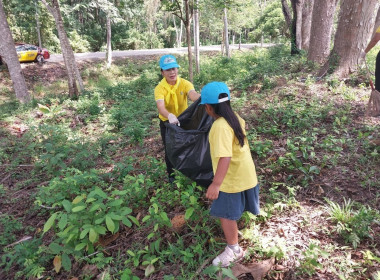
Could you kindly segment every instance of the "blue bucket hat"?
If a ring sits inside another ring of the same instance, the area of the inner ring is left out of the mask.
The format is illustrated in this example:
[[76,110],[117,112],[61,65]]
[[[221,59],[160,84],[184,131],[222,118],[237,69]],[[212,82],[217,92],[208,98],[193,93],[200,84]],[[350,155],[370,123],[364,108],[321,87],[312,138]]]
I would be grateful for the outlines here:
[[161,69],[163,70],[167,70],[173,68],[177,68],[181,67],[177,64],[176,58],[172,55],[165,55],[161,57],[159,63]]
[[[211,82],[204,86],[201,91],[201,103],[199,104],[216,104],[224,102],[230,100],[230,92],[226,84],[222,82]],[[219,94],[222,94],[220,93],[225,93],[229,96],[219,99]]]

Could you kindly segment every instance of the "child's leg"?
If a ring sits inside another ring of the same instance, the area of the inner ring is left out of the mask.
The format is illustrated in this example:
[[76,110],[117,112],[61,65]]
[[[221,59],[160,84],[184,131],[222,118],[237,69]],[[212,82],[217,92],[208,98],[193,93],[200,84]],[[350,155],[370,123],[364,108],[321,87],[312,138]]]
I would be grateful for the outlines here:
[[238,231],[237,222],[234,220],[230,220],[222,218],[220,218],[221,225],[228,245],[234,245],[238,243]]
[[245,254],[244,250],[238,245],[238,229],[236,220],[231,220],[220,218],[222,228],[227,241],[228,245],[223,253],[217,256],[213,261],[214,266],[220,266],[224,267],[229,266],[232,262],[237,261],[243,258]]

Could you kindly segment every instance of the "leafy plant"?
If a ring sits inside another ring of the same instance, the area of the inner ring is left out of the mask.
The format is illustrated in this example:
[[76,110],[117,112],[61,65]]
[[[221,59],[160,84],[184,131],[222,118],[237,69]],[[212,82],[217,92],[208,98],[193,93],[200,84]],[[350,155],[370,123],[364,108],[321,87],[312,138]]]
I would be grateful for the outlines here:
[[324,251],[318,246],[314,243],[312,241],[306,251],[302,252],[302,254],[304,258],[301,262],[300,268],[300,272],[305,273],[311,276],[316,272],[316,269],[322,269],[323,267],[319,260],[321,258],[328,258],[330,254],[328,252]]
[[233,274],[231,268],[223,268],[216,266],[214,266],[212,265],[203,270],[203,274],[212,275],[217,275],[218,272],[221,272],[222,277],[225,276],[226,276],[234,280],[238,280]]
[[13,217],[6,214],[2,214],[1,216],[0,214],[0,229],[1,227],[0,234],[0,246],[3,246],[8,245],[16,240],[15,232],[19,231],[22,227],[22,225],[19,220],[19,219]]
[[13,248],[7,252],[2,256],[0,265],[4,268],[5,271],[9,271],[15,263],[20,266],[19,270],[16,274],[17,278],[26,279],[30,277],[40,278],[45,271],[48,264],[47,262],[51,257],[46,247],[42,245],[42,241],[39,237],[38,239],[29,240],[18,244]]
[[343,236],[346,242],[350,242],[355,249],[363,238],[373,238],[371,232],[372,232],[371,225],[379,218],[379,214],[377,211],[373,210],[368,207],[360,205],[358,210],[354,210],[354,203],[349,199],[347,202],[344,198],[344,203],[342,207],[338,204],[334,202],[330,201],[326,199],[328,205],[324,208],[330,217],[328,219],[332,220],[337,223],[336,227],[336,231]]
[[[131,227],[132,225],[131,221],[139,226],[139,223],[135,217],[128,215],[133,211],[129,208],[123,205],[125,201],[121,198],[115,199],[114,197],[110,197],[100,189],[96,189],[87,195],[77,196],[71,203],[67,200],[63,200],[61,204],[65,210],[54,212],[44,225],[43,233],[46,233],[54,224],[57,231],[58,239],[49,245],[57,259],[56,262],[61,263],[66,270],[70,270],[71,262],[67,255],[71,254],[78,255],[85,250],[89,252],[90,254],[94,252],[94,245],[98,240],[100,235],[104,235],[108,231],[113,234],[119,231],[120,221],[126,226]],[[120,196],[125,194],[125,192],[119,191],[113,191],[114,196]]]

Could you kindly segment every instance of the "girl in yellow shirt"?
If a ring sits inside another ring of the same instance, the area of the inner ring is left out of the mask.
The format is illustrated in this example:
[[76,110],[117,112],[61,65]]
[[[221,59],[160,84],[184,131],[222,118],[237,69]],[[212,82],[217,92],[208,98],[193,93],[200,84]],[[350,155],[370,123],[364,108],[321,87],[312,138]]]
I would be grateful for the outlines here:
[[245,133],[245,122],[238,115],[234,113],[230,105],[230,93],[226,84],[219,82],[213,82],[206,85],[201,92],[201,104],[205,104],[206,112],[215,119],[209,134],[210,151],[214,173],[214,178],[212,184],[208,187],[206,198],[213,200],[210,212],[211,215],[220,219],[221,224],[227,243],[225,251],[213,260],[213,265],[224,267],[228,266],[233,262],[240,260],[244,257],[245,251],[238,245],[238,229],[236,220],[240,219],[244,211],[248,211],[255,215],[259,214],[259,189],[257,177],[248,142]]

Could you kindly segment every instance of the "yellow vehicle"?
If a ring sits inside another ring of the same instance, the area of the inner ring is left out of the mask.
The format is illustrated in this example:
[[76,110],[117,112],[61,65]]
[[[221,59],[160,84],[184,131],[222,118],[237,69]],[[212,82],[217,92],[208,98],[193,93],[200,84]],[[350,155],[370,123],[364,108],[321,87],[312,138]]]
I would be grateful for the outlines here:
[[25,45],[22,45],[16,46],[16,50],[20,62],[31,61],[44,62],[44,58],[43,51],[38,47],[37,46],[24,44]]

